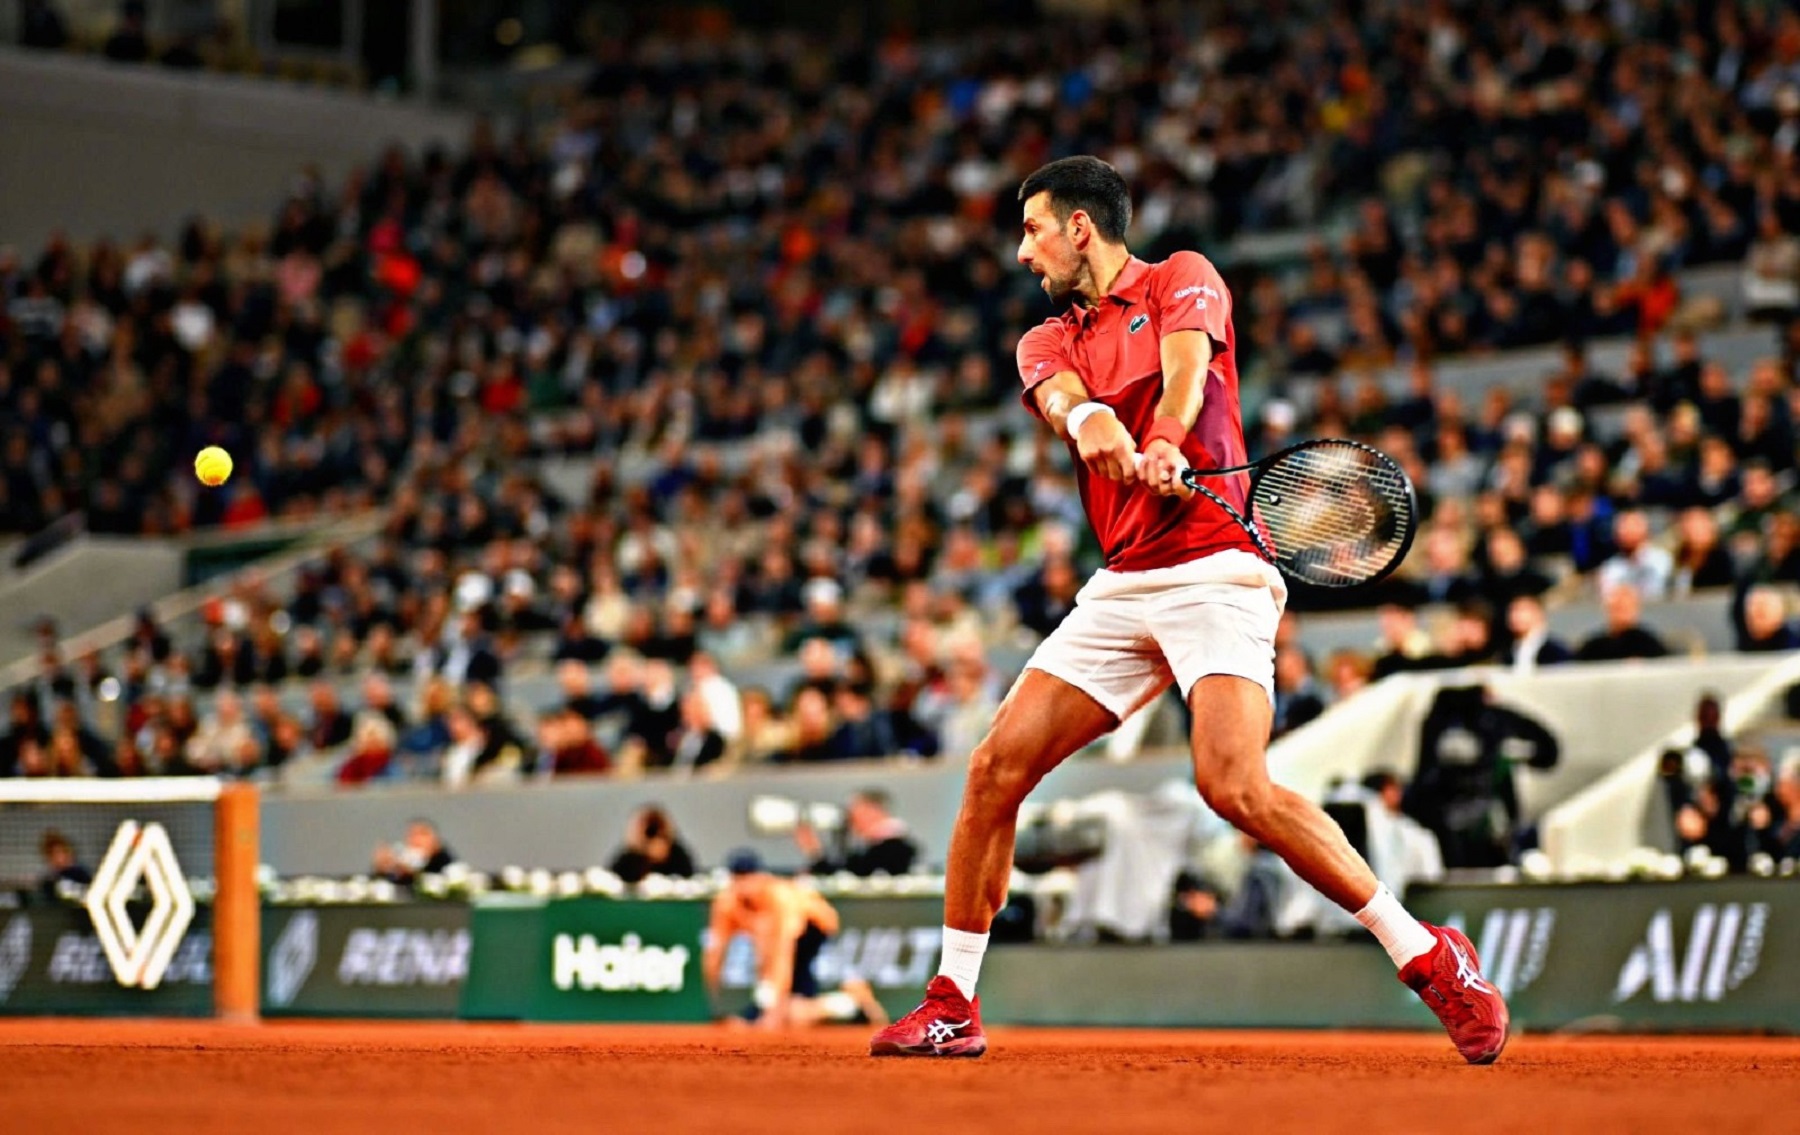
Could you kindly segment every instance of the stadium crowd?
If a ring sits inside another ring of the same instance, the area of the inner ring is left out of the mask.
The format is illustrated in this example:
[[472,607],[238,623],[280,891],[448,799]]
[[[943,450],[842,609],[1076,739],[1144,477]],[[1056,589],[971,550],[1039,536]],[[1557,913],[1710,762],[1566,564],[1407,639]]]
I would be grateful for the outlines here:
[[[1657,655],[1654,602],[1696,589],[1731,586],[1741,649],[1800,646],[1773,584],[1800,584],[1800,519],[1791,502],[1800,401],[1800,17],[1747,4],[1523,5],[1348,5],[1323,25],[1206,19],[1218,6],[1158,8],[1139,23],[837,44],[789,35],[615,43],[551,128],[506,139],[480,128],[464,153],[388,154],[338,186],[303,174],[268,223],[230,234],[198,218],[179,237],[0,251],[0,527],[26,532],[80,509],[89,531],[148,535],[384,508],[380,537],[306,567],[290,590],[250,581],[209,607],[199,628],[144,623],[128,645],[103,657],[46,660],[46,679],[14,700],[0,775],[271,770],[300,755],[333,754],[337,779],[479,778],[969,751],[1004,687],[996,645],[1054,627],[1095,560],[1062,446],[1014,415],[1013,342],[1046,311],[1034,280],[1009,266],[1016,182],[1045,158],[1081,150],[1107,156],[1136,187],[1132,247],[1153,258],[1181,246],[1215,253],[1233,285],[1244,383],[1268,395],[1251,444],[1263,451],[1299,434],[1368,437],[1409,466],[1430,519],[1407,569],[1382,592],[1382,647],[1313,659],[1292,623],[1278,654],[1278,729],[1289,729],[1386,672],[1488,661],[1520,665]],[[1695,331],[1719,314],[1679,293],[1678,269],[1742,261],[1748,311],[1773,323],[1768,356],[1739,374],[1707,356]],[[1444,357],[1562,342],[1566,363],[1528,400],[1494,388],[1475,406],[1435,380]],[[1543,606],[1582,589],[1605,592],[1607,630],[1575,645],[1547,637]],[[1338,226],[1288,271],[1228,254],[1239,237]],[[236,454],[240,472],[223,491],[201,491],[185,466],[207,443]],[[507,702],[510,673],[553,664],[561,699],[524,708]],[[1640,336],[1625,372],[1603,375],[1589,363],[1589,339]],[[728,675],[776,658],[798,670],[781,688],[738,688]],[[582,494],[557,493],[544,463],[592,462]],[[1435,640],[1412,611],[1431,602],[1457,611]],[[1374,376],[1396,366],[1411,376],[1406,397],[1388,397]],[[280,694],[310,681],[300,712]]]

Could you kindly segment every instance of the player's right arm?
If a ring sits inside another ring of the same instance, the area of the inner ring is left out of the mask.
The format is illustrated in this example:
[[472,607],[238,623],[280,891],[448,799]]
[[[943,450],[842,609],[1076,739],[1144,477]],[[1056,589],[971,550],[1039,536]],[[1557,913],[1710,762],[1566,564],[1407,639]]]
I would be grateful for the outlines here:
[[1092,399],[1089,391],[1061,349],[1061,329],[1053,320],[1030,330],[1018,342],[1017,359],[1027,404],[1052,427],[1058,436],[1075,444],[1079,459],[1097,474],[1129,485],[1137,480],[1136,443],[1111,409]]
[[728,892],[722,893],[713,899],[706,943],[703,955],[703,979],[710,999],[716,1010],[720,993],[724,958],[731,939],[738,930]]

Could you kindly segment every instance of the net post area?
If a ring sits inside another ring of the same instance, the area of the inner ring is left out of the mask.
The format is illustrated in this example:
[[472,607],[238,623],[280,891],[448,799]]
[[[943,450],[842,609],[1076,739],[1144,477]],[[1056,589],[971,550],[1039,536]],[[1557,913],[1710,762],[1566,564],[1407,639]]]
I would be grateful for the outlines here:
[[250,1024],[258,1019],[260,943],[260,913],[257,874],[259,859],[259,799],[256,787],[246,784],[229,784],[222,786],[214,810],[215,821],[214,992],[216,1015],[223,1020]]

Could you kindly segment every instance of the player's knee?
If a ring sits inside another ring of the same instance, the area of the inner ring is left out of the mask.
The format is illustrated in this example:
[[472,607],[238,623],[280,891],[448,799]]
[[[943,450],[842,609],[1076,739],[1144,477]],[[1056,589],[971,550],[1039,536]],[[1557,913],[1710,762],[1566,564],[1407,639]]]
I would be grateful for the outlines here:
[[1203,778],[1199,784],[1200,793],[1210,808],[1222,818],[1241,830],[1254,831],[1268,813],[1273,799],[1272,789],[1267,781],[1223,780],[1208,781]]
[[1016,808],[1032,788],[1027,772],[1027,762],[1016,754],[1010,754],[990,740],[984,740],[972,751],[966,784],[966,794],[971,802],[988,809]]

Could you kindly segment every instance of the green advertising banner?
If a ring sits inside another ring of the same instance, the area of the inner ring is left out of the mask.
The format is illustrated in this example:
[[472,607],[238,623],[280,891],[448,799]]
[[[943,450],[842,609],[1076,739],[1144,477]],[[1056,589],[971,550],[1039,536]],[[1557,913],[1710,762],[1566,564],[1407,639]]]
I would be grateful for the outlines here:
[[493,895],[476,904],[472,918],[472,961],[462,999],[462,1015],[476,1019],[500,1019],[665,1022],[706,1021],[711,1015],[701,971],[700,939],[707,920],[708,904],[700,901],[645,901],[596,898],[543,899]]
[[205,1016],[214,1012],[211,960],[210,907],[199,906],[157,988],[147,990],[118,983],[85,909],[63,905],[0,910],[0,1015]]
[[[463,1001],[465,1016],[515,1019],[673,1021],[709,1019],[711,1012],[699,967],[705,949],[709,904],[702,901],[583,898],[548,900],[499,896],[476,907],[473,924],[474,961]],[[941,944],[940,898],[840,899],[841,932],[821,949],[813,970],[821,991],[836,990],[849,975],[866,979],[890,1014],[912,1009],[937,965]],[[748,1006],[755,983],[755,957],[748,938],[740,934],[728,947],[722,977],[727,1012]]]
[[470,909],[461,903],[415,903],[394,905],[265,906],[262,912],[262,1011],[265,1016],[341,1016],[413,1018],[453,1018],[458,1014],[471,951]]
[[1735,1029],[1800,1032],[1800,885],[1785,879],[1743,879],[1699,882],[1420,887],[1409,896],[1409,903],[1421,917],[1462,927],[1475,944],[1488,977],[1507,995],[1514,1019],[1535,1028],[1593,1027],[1648,1030]]

